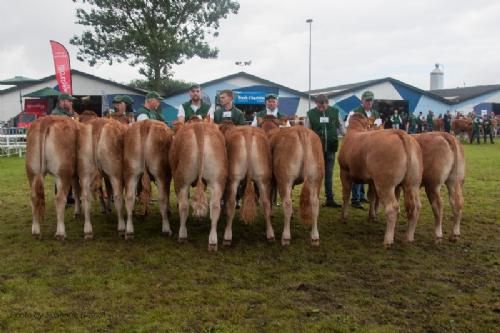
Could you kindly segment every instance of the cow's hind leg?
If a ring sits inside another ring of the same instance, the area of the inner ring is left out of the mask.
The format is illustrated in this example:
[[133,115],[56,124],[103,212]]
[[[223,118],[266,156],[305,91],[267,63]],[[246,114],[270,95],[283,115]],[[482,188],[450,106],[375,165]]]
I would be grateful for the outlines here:
[[217,251],[218,240],[217,237],[217,225],[221,210],[220,204],[224,189],[224,183],[214,182],[209,182],[210,198],[210,211],[211,227],[209,237],[208,251]]
[[394,237],[395,227],[397,219],[399,204],[395,196],[395,188],[383,188],[377,187],[381,203],[384,207],[386,218],[386,230],[384,238],[384,247],[390,247],[394,242]]
[[32,219],[32,236],[35,238],[41,238],[40,224],[43,220],[44,216],[45,208],[44,183],[42,175],[34,175],[29,173],[28,175],[31,192]]
[[256,181],[259,192],[261,204],[263,208],[266,225],[266,237],[269,242],[274,242],[275,236],[273,228],[271,222],[271,213],[272,207],[271,198],[271,181],[266,182],[261,180]]
[[343,223],[347,223],[348,212],[349,202],[351,194],[352,185],[352,181],[350,177],[349,176],[347,171],[341,168],[340,171],[340,175],[342,187],[342,197],[343,201],[341,219]]
[[60,175],[56,177],[56,185],[57,189],[56,200],[56,208],[57,224],[55,237],[59,240],[64,240],[66,237],[64,218],[65,208],[67,200],[67,197],[69,190],[71,182],[71,177],[64,176]]
[[159,206],[162,219],[162,233],[171,237],[172,233],[168,217],[168,194],[167,192],[171,189],[166,185],[170,183],[168,183],[165,176],[161,175],[160,177],[157,177],[158,195]]
[[319,190],[321,186],[321,180],[316,182],[315,187],[311,186],[310,195],[310,202],[312,210],[312,217],[311,240],[311,246],[319,246],[320,242],[318,227],[319,205]]
[[[121,175],[116,175],[110,177],[109,181],[112,192],[115,208],[116,210],[118,223],[117,224],[117,228],[119,235],[123,235],[125,233],[126,227],[123,214],[123,185]],[[109,192],[107,184],[106,186],[107,193]]]
[[368,221],[371,222],[376,222],[377,217],[377,213],[376,209],[378,199],[377,198],[376,189],[374,183],[370,183],[368,188],[368,192],[369,208],[369,214]]
[[180,220],[179,233],[179,239],[178,237],[179,242],[185,242],[188,236],[187,231],[186,224],[189,212],[189,203],[188,198],[189,188],[189,184],[177,190],[177,194],[179,213]]
[[234,218],[235,214],[236,196],[239,180],[229,180],[226,189],[225,198],[226,220],[226,224],[223,241],[223,246],[230,246],[232,241],[232,225]]
[[[415,184],[404,188],[405,202],[405,206],[408,222],[408,227],[405,238],[407,242],[414,242],[414,236],[420,212],[421,206],[419,188],[419,184]],[[399,209],[399,201],[398,203],[398,211]]]
[[431,205],[434,217],[435,227],[435,232],[436,244],[442,241],[443,234],[442,231],[442,226],[443,214],[442,201],[440,197],[440,187],[439,183],[437,186],[426,186],[425,189],[427,197]]
[[138,174],[131,174],[126,177],[126,205],[125,203],[127,214],[127,221],[125,230],[118,230],[120,235],[124,232],[125,239],[133,239],[134,235],[133,215],[134,203],[135,205],[136,190],[140,175]]
[[283,206],[284,216],[284,226],[282,236],[282,246],[286,246],[290,245],[291,237],[290,224],[293,211],[291,195],[292,188],[292,184],[284,183],[279,183],[278,186]]
[[84,216],[84,238],[89,239],[93,238],[93,233],[90,215],[91,205],[91,189],[93,177],[86,173],[80,175],[81,189],[81,196],[83,208]]
[[462,186],[458,179],[454,181],[450,181],[446,183],[448,190],[449,200],[452,211],[453,217],[453,229],[452,234],[450,237],[450,241],[457,241],[460,236],[460,225],[462,214],[462,210],[464,205],[464,201],[462,191]]

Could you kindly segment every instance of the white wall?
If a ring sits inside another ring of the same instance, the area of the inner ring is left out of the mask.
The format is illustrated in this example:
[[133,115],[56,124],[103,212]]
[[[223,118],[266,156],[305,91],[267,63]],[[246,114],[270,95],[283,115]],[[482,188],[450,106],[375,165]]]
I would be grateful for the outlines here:
[[414,111],[414,115],[418,115],[421,111],[424,116],[426,116],[427,115],[429,110],[433,111],[434,116],[438,116],[440,114],[444,114],[448,110],[452,110],[453,105],[449,105],[431,98],[425,95],[422,95]]
[[[74,72],[72,76],[73,92],[74,95],[93,95],[112,94],[137,94],[136,90],[129,89],[104,82],[85,77]],[[3,94],[0,93],[0,121],[6,121],[15,116],[22,111],[19,101],[19,96],[20,90],[17,89],[10,92]],[[47,81],[29,86],[28,88],[22,89],[21,94],[24,95],[46,87],[50,87],[53,88],[57,86],[57,81],[53,79]]]

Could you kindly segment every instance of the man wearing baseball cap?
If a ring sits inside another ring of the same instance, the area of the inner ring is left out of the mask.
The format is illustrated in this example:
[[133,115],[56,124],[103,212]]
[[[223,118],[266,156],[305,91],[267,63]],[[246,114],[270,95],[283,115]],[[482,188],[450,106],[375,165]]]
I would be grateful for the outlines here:
[[127,108],[127,104],[125,100],[125,96],[121,95],[115,95],[112,101],[114,111],[111,115],[111,118],[121,122],[125,124],[129,123],[126,113]]
[[[278,107],[279,103],[278,100],[278,96],[275,94],[267,94],[265,97],[265,109],[261,111],[256,113],[251,125],[255,127],[259,126],[260,128],[260,123],[262,119],[266,116],[271,116],[276,118],[281,119],[285,117],[282,113],[279,112]],[[290,125],[287,121],[287,126],[291,126]]]
[[213,120],[214,116],[214,109],[211,105],[204,102],[202,98],[202,91],[200,85],[196,84],[192,84],[188,91],[190,99],[184,103],[179,106],[178,111],[177,117],[178,121],[183,123],[187,120],[189,120],[193,117],[205,118],[208,117]]
[[66,93],[61,93],[58,97],[57,106],[52,111],[50,115],[59,116],[74,117],[73,104],[73,102],[74,98],[70,95]]
[[147,93],[145,100],[145,104],[138,110],[137,121],[140,121],[148,119],[157,120],[165,122],[165,121],[161,113],[160,103],[161,105],[162,98],[157,92],[153,91]]

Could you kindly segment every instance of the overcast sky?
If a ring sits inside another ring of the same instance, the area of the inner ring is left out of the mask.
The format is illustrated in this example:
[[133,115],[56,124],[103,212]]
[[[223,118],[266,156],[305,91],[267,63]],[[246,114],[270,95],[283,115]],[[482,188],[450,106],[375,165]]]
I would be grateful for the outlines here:
[[[390,76],[424,89],[429,89],[429,73],[437,62],[444,65],[445,88],[486,84],[500,84],[500,0],[430,0],[408,1],[393,0],[303,1],[241,0],[239,14],[231,16],[221,24],[220,35],[212,44],[220,49],[219,58],[212,60],[192,59],[174,68],[174,78],[200,83],[240,71],[244,71],[298,90],[308,90],[308,61],[309,25],[304,21],[312,17],[312,89]],[[83,31],[83,27],[75,24],[75,4],[69,0],[18,0],[0,2],[0,80],[17,75],[40,78],[54,73],[49,41],[53,39],[65,45],[70,52],[73,68],[122,83],[141,77],[135,68],[124,64],[109,66],[104,64],[93,68],[76,59],[77,49],[69,44],[70,37]],[[251,67],[238,67],[233,62],[252,60]]]

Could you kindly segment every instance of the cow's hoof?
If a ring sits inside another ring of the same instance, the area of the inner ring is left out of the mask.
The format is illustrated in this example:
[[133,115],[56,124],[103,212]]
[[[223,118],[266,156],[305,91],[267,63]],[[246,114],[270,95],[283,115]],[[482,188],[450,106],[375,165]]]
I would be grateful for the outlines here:
[[320,240],[318,239],[311,239],[311,245],[315,247],[319,247],[320,243]]
[[224,239],[222,244],[224,245],[222,246],[229,247],[230,247],[232,243],[232,240],[228,240]]
[[289,246],[291,241],[290,239],[282,239],[281,242],[282,246]]
[[84,233],[84,240],[92,240],[93,238],[93,233]]
[[208,247],[208,251],[211,252],[217,252],[217,244],[209,244]]
[[134,233],[127,233],[126,231],[125,236],[125,240],[133,240],[134,238]]
[[435,240],[435,244],[441,244],[443,239],[442,237],[436,237]]
[[168,230],[170,231],[162,231],[162,235],[166,237],[171,237],[173,235],[172,231]]
[[124,238],[125,236],[125,230],[118,230],[118,234],[120,238]]
[[60,241],[64,241],[66,237],[63,233],[62,235],[60,234],[56,234],[55,237],[56,240]]
[[451,235],[449,239],[451,242],[458,242],[460,238],[460,235]]
[[39,233],[37,234],[32,234],[33,239],[41,240],[41,234]]
[[375,217],[369,217],[368,220],[369,223],[376,223],[377,222],[377,218]]
[[390,249],[393,245],[393,243],[384,243],[384,248],[386,249]]
[[180,238],[179,236],[178,242],[182,244],[187,242],[187,238]]
[[346,224],[347,224],[347,218],[341,218],[341,223]]
[[274,243],[275,241],[275,237],[271,237],[267,238],[268,243]]

